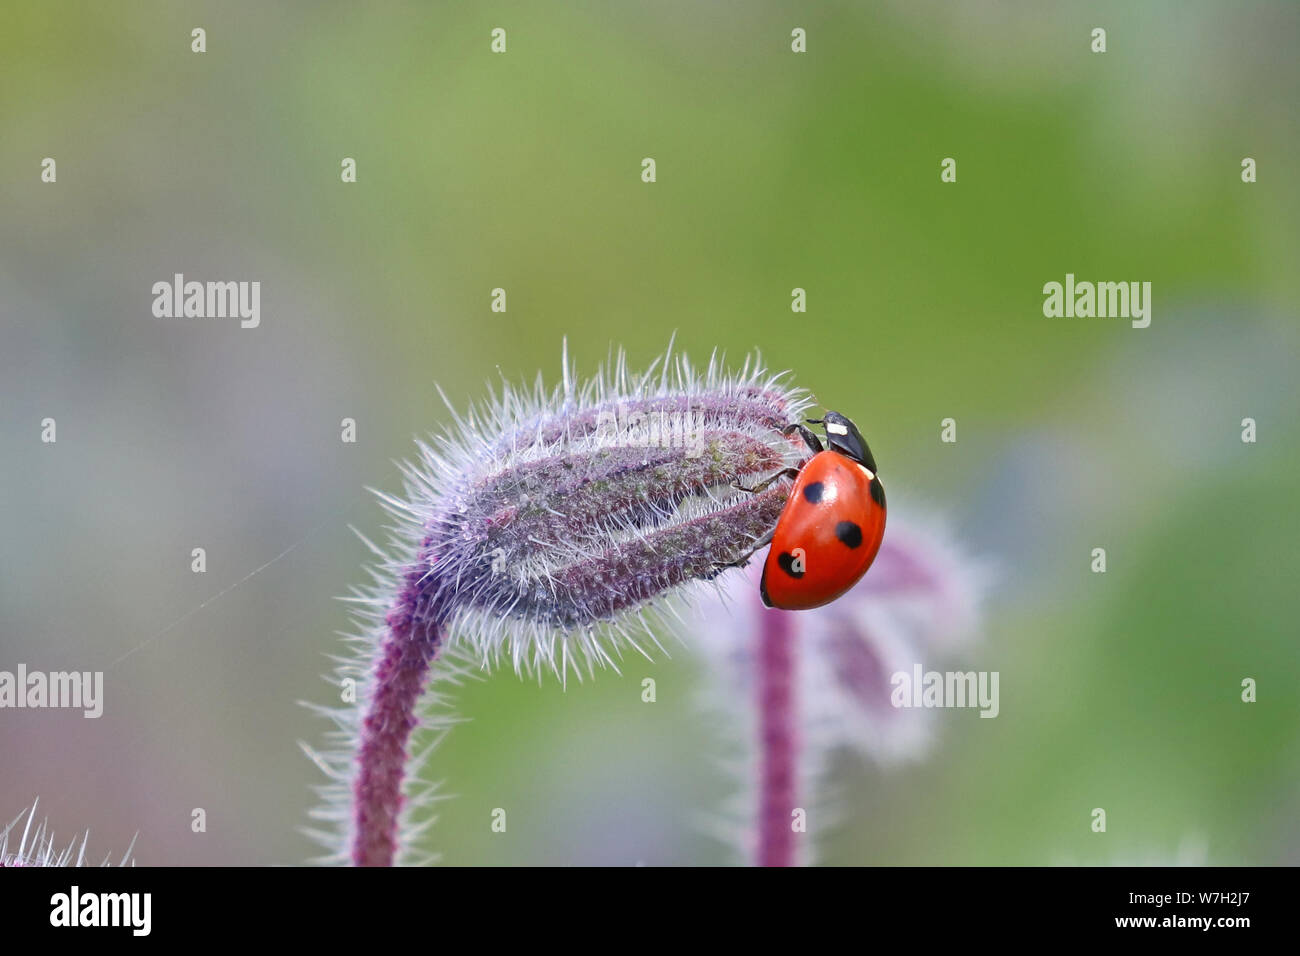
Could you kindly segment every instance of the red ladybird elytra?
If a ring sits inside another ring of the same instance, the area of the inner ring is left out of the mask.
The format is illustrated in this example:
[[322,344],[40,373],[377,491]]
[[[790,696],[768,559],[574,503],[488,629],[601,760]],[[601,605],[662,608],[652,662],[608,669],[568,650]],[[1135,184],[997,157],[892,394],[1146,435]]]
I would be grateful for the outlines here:
[[766,606],[789,610],[811,609],[831,602],[852,588],[872,564],[883,540],[886,518],[886,501],[873,456],[854,422],[836,412],[828,412],[824,418],[808,422],[825,426],[827,449],[808,428],[793,425],[789,430],[799,432],[815,454],[801,467],[774,531],[759,586]]

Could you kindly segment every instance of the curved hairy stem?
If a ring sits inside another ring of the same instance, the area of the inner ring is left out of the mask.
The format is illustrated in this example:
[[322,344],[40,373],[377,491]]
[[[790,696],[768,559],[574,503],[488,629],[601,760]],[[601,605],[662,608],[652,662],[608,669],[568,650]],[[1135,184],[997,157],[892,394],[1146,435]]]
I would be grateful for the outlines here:
[[387,616],[389,630],[384,640],[374,674],[372,697],[362,725],[358,756],[359,769],[354,781],[352,862],[358,866],[392,866],[398,843],[398,823],[403,801],[402,788],[408,760],[407,745],[412,732],[418,724],[417,707],[428,680],[430,668],[439,651],[443,637],[442,628],[433,616],[414,615],[418,582],[410,576],[394,610]]

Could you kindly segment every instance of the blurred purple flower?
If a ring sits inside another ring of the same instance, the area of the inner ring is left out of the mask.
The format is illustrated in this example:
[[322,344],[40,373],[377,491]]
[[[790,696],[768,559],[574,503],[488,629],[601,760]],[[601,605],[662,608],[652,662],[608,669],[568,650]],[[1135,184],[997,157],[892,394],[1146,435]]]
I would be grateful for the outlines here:
[[[891,703],[891,675],[920,663],[928,669],[954,656],[975,639],[981,626],[981,608],[991,575],[987,564],[968,556],[937,523],[908,520],[906,508],[894,507],[881,549],[871,569],[853,589],[832,604],[808,611],[784,612],[764,608],[758,592],[764,555],[756,555],[744,574],[728,578],[720,595],[701,602],[691,623],[693,644],[707,656],[710,679],[709,710],[727,712],[749,742],[771,732],[760,710],[766,700],[759,678],[759,640],[770,615],[780,615],[791,647],[798,760],[798,805],[820,804],[825,765],[834,750],[847,748],[883,763],[919,758],[927,750],[933,713],[923,708],[895,708]],[[752,851],[754,825],[728,826],[729,836]],[[746,791],[734,809],[751,821],[757,796]],[[749,760],[742,774],[746,780],[761,779],[762,756]]]

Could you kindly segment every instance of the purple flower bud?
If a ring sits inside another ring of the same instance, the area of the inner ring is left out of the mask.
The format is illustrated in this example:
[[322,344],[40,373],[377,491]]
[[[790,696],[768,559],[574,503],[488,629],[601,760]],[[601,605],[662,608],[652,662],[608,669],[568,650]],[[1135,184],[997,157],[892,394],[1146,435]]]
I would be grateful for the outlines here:
[[[507,387],[484,408],[470,411],[431,444],[420,444],[420,460],[403,468],[407,486],[404,497],[379,496],[398,523],[374,589],[353,596],[363,613],[362,661],[343,662],[338,680],[364,675],[356,704],[368,711],[363,721],[352,707],[330,712],[351,751],[311,755],[334,780],[316,817],[344,827],[354,863],[388,863],[405,829],[397,817],[416,700],[424,693],[431,658],[442,652],[486,668],[505,657],[518,673],[594,671],[596,664],[612,666],[627,646],[645,655],[638,633],[659,644],[651,617],[691,587],[744,560],[774,527],[788,495],[788,479],[762,483],[807,456],[803,442],[782,430],[801,419],[809,399],[751,361],[737,374],[727,374],[716,359],[700,374],[683,359],[664,359],[643,376],[631,375],[620,355],[611,372],[577,388],[566,358],[562,388],[521,393]],[[341,801],[350,797],[352,810],[340,813]]]
[[747,555],[776,522],[789,488],[784,480],[759,493],[742,490],[801,460],[803,444],[780,433],[806,406],[805,398],[754,366],[728,377],[715,362],[699,377],[680,359],[674,371],[631,378],[621,360],[612,375],[584,388],[521,396],[507,389],[486,411],[472,412],[432,446],[421,445],[421,461],[404,469],[409,483],[405,499],[382,498],[404,527],[403,543],[417,561],[403,568],[397,604],[400,616],[435,621],[487,666],[504,654],[518,672],[548,668],[561,675],[580,655],[590,673],[596,663],[610,664],[623,643],[634,645],[634,612],[690,582],[707,580]]

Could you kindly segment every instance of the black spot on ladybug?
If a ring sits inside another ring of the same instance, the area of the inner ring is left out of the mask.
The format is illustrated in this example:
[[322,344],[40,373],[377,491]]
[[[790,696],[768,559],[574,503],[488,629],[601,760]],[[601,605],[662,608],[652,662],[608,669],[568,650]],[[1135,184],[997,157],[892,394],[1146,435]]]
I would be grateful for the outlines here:
[[773,606],[766,587],[766,575],[764,574],[760,581],[760,593],[763,604],[769,608]]
[[870,484],[870,493],[874,501],[883,509],[886,505],[885,494],[883,486],[878,477],[874,477]]
[[[793,566],[794,556],[788,552],[781,552],[778,556],[777,561],[780,568],[790,576],[797,579],[803,577],[805,572],[802,570],[795,570]],[[859,540],[860,542],[861,536],[859,531]]]
[[854,549],[861,545],[863,538],[862,531],[859,525],[851,521],[839,521],[836,526],[835,532],[838,539],[847,546]]
[[822,500],[824,489],[824,482],[811,482],[803,490],[803,494],[805,498],[809,503],[816,504]]

